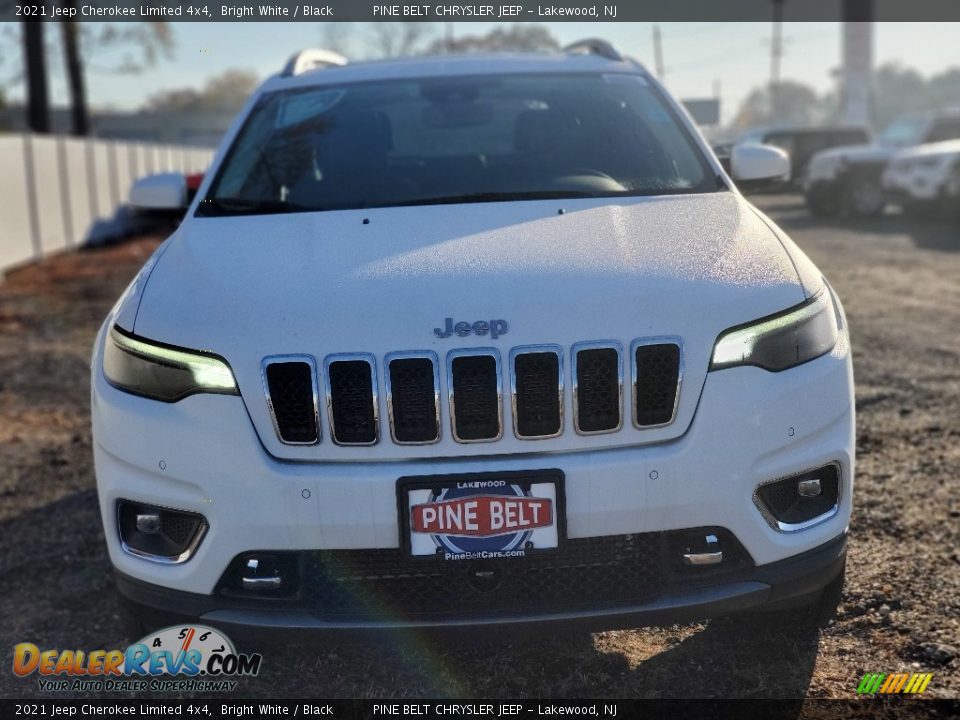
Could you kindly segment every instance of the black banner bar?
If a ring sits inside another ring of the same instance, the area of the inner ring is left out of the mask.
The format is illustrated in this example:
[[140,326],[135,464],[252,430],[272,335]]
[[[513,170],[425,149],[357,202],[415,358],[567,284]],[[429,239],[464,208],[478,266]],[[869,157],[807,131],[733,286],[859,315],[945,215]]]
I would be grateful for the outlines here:
[[21,718],[301,718],[308,720],[335,718],[342,720],[388,720],[392,718],[407,720],[498,720],[580,718],[601,718],[627,720],[643,718],[751,720],[831,720],[835,718],[955,718],[960,716],[960,701],[953,699],[925,699],[901,697],[882,699],[872,698],[853,700],[627,700],[620,699],[555,700],[330,700],[200,699],[142,700],[120,699],[0,700],[0,716],[5,720]]
[[[515,0],[491,2],[400,2],[396,0],[268,0],[261,2],[230,0],[77,0],[68,7],[61,1],[0,0],[0,21],[57,21],[71,16],[75,21],[110,22],[157,20],[184,22],[298,22],[309,21],[458,22],[589,22],[744,21],[767,22],[772,21],[774,4],[769,0],[539,0]],[[858,0],[859,5],[872,5],[872,20],[898,22],[921,21],[960,21],[960,2],[952,0]],[[852,17],[848,0],[783,0],[782,21],[841,21]]]

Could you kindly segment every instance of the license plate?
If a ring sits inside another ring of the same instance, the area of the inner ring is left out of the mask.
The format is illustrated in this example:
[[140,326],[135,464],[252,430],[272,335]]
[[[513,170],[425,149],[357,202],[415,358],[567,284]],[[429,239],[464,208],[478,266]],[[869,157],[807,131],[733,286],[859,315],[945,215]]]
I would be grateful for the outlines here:
[[439,557],[446,560],[474,560],[519,557],[535,552],[556,550],[562,541],[564,516],[563,475],[559,470],[402,478],[398,484],[401,519],[401,545],[407,553],[416,557]]

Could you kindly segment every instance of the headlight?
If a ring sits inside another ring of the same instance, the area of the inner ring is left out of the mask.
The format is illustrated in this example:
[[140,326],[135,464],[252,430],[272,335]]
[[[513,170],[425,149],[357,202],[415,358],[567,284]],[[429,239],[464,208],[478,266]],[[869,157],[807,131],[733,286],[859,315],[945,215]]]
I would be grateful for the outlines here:
[[772,371],[780,371],[814,359],[830,351],[838,339],[838,320],[829,290],[825,286],[816,296],[801,305],[779,314],[723,332],[716,341],[709,370],[713,370],[742,365],[752,365]]
[[110,330],[104,347],[103,368],[107,380],[118,389],[166,402],[175,402],[189,395],[199,393],[239,394],[232,371],[225,361],[210,354],[184,350],[132,337],[114,326]]

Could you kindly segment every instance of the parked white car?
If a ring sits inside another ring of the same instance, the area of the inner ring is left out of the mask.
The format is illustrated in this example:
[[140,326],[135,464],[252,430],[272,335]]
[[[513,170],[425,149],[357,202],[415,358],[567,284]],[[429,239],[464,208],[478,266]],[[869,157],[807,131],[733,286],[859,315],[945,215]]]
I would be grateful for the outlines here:
[[955,218],[960,212],[960,139],[938,143],[927,144],[899,152],[888,166],[883,176],[883,185],[891,202],[908,210],[923,213],[943,214]]
[[[854,406],[849,335],[840,302],[821,273],[786,234],[742,197],[681,107],[645,69],[604,42],[587,41],[555,54],[418,58],[351,64],[328,52],[304,52],[256,92],[230,130],[183,221],[141,271],[104,322],[92,356],[93,424],[99,497],[109,550],[122,594],[147,625],[171,616],[196,618],[231,633],[503,624],[514,628],[560,621],[614,628],[764,608],[791,611],[789,624],[830,613],[842,587],[854,473]],[[784,176],[788,161],[781,150],[751,144],[732,152],[732,174],[745,182]]]
[[960,110],[946,110],[937,112],[906,116],[894,120],[877,138],[874,144],[860,144],[834,148],[816,153],[809,162],[803,184],[807,207],[816,215],[846,214],[863,217],[878,215],[885,209],[888,199],[882,179],[888,165],[899,152],[922,145],[960,139]]

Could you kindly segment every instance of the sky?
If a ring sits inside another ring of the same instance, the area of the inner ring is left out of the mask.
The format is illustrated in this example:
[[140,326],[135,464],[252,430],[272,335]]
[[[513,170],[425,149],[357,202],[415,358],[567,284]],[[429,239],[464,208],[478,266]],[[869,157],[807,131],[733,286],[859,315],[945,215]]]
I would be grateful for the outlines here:
[[[89,98],[93,107],[134,110],[155,91],[189,86],[200,88],[208,78],[230,68],[251,69],[263,78],[278,71],[296,49],[323,46],[323,23],[173,23],[176,46],[172,60],[163,59],[137,75],[120,75],[110,71],[130,51],[117,48],[91,55],[87,72]],[[679,98],[713,97],[718,88],[723,122],[729,121],[748,92],[770,80],[770,23],[661,23],[666,86]],[[948,23],[877,23],[874,42],[876,65],[895,60],[928,76],[960,63],[960,25]],[[838,23],[783,23],[785,46],[781,77],[801,81],[823,92],[835,88],[833,72],[840,64],[842,26]],[[604,37],[654,70],[652,23],[545,23],[563,44],[585,37]],[[10,82],[19,66],[16,24],[8,23],[0,37],[0,80],[10,101],[23,98],[22,82]],[[61,57],[57,51],[49,59],[52,98],[55,105],[67,104]],[[454,35],[482,34],[499,24],[495,23],[453,23]],[[352,22],[346,31],[360,48],[370,29]],[[442,32],[441,24],[435,24],[438,37]]]

